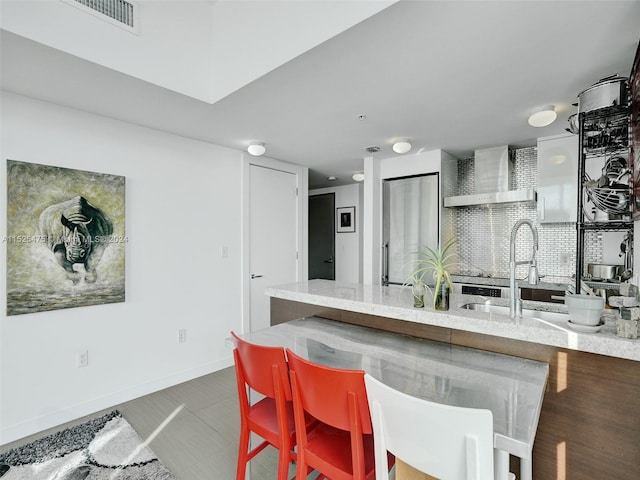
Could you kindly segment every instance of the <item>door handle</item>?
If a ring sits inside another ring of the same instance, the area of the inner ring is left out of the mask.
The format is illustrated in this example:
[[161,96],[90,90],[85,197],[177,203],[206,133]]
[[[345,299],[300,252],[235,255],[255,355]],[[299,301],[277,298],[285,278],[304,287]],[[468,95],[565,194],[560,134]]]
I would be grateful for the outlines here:
[[330,255],[329,259],[324,261],[324,263],[333,263],[333,257],[331,256]]
[[264,276],[260,274],[251,274],[251,279],[260,278]]
[[382,247],[383,252],[382,255],[382,285],[386,287],[389,283],[388,272],[389,257],[388,259],[389,253],[389,242],[385,242]]

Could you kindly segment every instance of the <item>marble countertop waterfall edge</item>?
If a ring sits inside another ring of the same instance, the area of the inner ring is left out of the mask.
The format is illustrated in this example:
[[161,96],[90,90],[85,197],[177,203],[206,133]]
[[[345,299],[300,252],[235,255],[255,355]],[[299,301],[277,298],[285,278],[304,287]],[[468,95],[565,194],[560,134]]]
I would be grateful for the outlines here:
[[[614,315],[605,313],[606,323],[598,333],[584,333],[573,330],[564,320],[545,320],[528,317],[512,320],[508,314],[492,313],[463,309],[462,305],[472,303],[487,303],[508,306],[509,298],[494,298],[456,293],[451,294],[449,311],[437,311],[432,308],[431,294],[427,293],[424,308],[414,308],[411,288],[395,286],[376,286],[326,280],[311,280],[292,284],[274,286],[265,288],[265,295],[275,298],[412,322],[535,343],[636,361],[640,361],[640,340],[620,338],[616,334],[616,321]],[[530,301],[524,301],[524,308],[567,314],[565,305]]]

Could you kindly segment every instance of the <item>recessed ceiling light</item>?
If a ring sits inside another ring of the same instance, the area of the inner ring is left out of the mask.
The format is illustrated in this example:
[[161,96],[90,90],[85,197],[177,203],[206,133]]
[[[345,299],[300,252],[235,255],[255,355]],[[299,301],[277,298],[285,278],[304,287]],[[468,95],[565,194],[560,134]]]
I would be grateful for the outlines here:
[[263,155],[266,151],[265,145],[262,143],[254,143],[249,145],[247,149],[248,153],[249,153],[254,156],[259,156]]
[[355,181],[359,182],[363,181],[365,177],[364,173],[358,172],[360,173],[355,173],[352,175],[352,179]]
[[528,122],[531,126],[536,127],[544,127],[549,125],[554,122],[557,117],[557,114],[553,105],[547,105],[534,110],[529,117]]

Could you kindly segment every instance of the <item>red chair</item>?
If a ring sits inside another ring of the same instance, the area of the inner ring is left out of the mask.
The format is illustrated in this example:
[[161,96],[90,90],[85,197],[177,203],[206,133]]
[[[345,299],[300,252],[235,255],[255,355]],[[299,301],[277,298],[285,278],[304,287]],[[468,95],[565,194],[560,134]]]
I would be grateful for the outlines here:
[[[309,467],[321,472],[320,478],[335,480],[362,480],[375,478],[375,464],[372,427],[364,381],[364,370],[347,370],[325,367],[306,360],[287,349],[287,358],[289,363],[297,437],[297,480],[302,480],[306,478]],[[320,421],[311,427],[305,426],[305,413]],[[394,464],[394,456],[388,455],[388,468]]]
[[[267,347],[251,344],[239,338],[235,333],[231,332],[235,342],[234,357],[240,407],[241,426],[236,480],[245,480],[246,466],[248,462],[270,444],[279,450],[278,471],[277,480],[287,480],[289,464],[295,461],[296,456],[293,450],[295,443],[295,432],[293,416],[292,397],[287,364],[283,347]],[[253,405],[249,404],[248,387],[266,397]],[[249,451],[249,443],[251,431],[265,440],[256,447]]]

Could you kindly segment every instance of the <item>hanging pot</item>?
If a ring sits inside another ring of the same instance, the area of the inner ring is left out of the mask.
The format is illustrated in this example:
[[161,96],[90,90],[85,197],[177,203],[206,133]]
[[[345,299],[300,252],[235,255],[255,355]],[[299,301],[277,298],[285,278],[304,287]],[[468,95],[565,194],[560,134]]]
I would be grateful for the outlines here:
[[568,117],[568,119],[569,127],[565,129],[570,133],[574,134],[578,134],[579,132],[578,114],[577,113]]
[[578,95],[579,101],[579,113],[584,113],[603,108],[620,105],[627,105],[627,79],[616,74],[602,79],[598,82],[585,90]]

